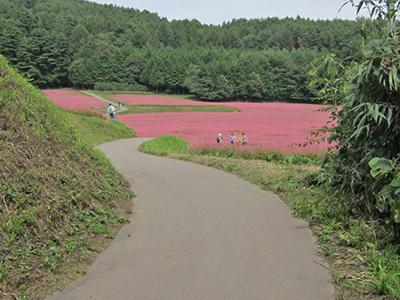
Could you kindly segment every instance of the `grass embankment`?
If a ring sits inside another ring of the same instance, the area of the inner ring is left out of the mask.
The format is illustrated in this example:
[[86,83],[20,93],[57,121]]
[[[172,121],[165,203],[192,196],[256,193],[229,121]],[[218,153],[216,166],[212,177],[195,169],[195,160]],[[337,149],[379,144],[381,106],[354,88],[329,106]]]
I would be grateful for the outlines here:
[[[79,133],[69,119],[77,117],[56,107],[39,90],[35,88],[8,66],[6,60],[0,55],[0,299],[42,299],[65,286],[70,282],[83,274],[97,253],[107,246],[116,232],[125,222],[131,208],[131,200],[132,194],[127,183],[115,170],[102,152],[93,149],[91,145],[99,143],[106,134],[104,129],[102,139],[92,136],[99,121],[88,116],[94,122],[85,122],[87,131],[83,134]],[[130,138],[133,134],[131,130],[123,134]],[[109,125],[119,125],[104,121]]]
[[94,90],[93,93],[97,94],[106,99],[108,95],[123,94],[141,95],[145,95],[149,96],[153,95],[173,98],[177,98],[189,100],[197,100],[193,95],[183,94],[170,94],[160,93],[150,92],[130,91],[100,91]]
[[96,146],[108,142],[124,138],[128,138],[137,137],[137,134],[131,128],[120,122],[117,122],[106,118],[94,112],[88,111],[77,111],[67,110],[67,115],[70,120],[77,128],[81,134],[85,137],[85,141],[91,145]]
[[315,185],[315,177],[320,169],[318,157],[284,156],[278,153],[255,153],[236,151],[232,152],[228,149],[222,151],[217,148],[204,148],[190,149],[187,143],[176,137],[169,136],[168,138],[162,137],[143,144],[139,150],[149,153],[197,163],[212,167],[232,173],[248,181],[258,185],[279,195],[292,209],[295,216],[308,220],[317,238],[321,251],[327,260],[336,288],[336,299],[400,299],[400,266],[399,247],[385,243],[384,230],[371,221],[352,218],[348,209],[327,195],[320,186]]
[[[125,105],[126,111],[119,111],[117,106],[118,115],[126,114],[147,113],[156,113],[179,112],[238,112],[239,110],[233,107],[226,106],[222,105],[156,105],[139,104],[135,105]],[[124,92],[116,91],[104,92],[94,91],[92,92],[112,102],[116,101],[111,99],[107,96],[121,94],[146,95],[153,95],[166,97],[177,98],[188,100],[195,100],[192,96],[188,95],[157,94],[148,92]]]
[[128,109],[127,110],[118,112],[119,115],[125,114],[148,113],[157,113],[178,112],[178,113],[185,112],[238,112],[239,110],[235,108],[221,105],[209,105],[205,106],[195,105],[132,105],[128,106],[124,106]]

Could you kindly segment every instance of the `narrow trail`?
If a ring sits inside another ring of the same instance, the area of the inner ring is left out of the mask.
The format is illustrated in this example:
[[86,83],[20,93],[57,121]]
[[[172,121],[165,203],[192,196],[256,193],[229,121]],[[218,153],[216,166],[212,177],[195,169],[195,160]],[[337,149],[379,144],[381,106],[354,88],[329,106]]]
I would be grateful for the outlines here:
[[80,92],[91,96],[108,104],[110,103],[117,108],[118,108],[118,112],[122,112],[127,110],[128,109],[124,106],[119,106],[118,103],[114,102],[115,101],[108,100],[98,95],[87,91],[81,90]]
[[290,209],[275,195],[230,174],[200,165],[138,153],[137,148],[145,139],[128,139],[105,144],[99,147],[110,159],[114,166],[131,182],[133,190],[137,196],[134,200],[134,213],[129,224],[125,225],[107,250],[101,253],[84,278],[75,282],[63,291],[53,296],[47,300],[86,299],[106,300],[113,299],[128,300],[132,299],[145,300],[220,300],[224,299],[235,300],[257,299],[276,300],[324,300],[333,299],[334,290],[330,275],[317,251],[312,233],[306,222],[292,217]]

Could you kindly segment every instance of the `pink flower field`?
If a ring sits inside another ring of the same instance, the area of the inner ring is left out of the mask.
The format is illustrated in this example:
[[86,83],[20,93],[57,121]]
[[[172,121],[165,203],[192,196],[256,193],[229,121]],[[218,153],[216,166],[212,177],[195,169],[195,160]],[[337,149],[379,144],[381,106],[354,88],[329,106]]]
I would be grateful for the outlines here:
[[59,90],[44,90],[42,91],[50,101],[60,107],[68,109],[79,110],[87,110],[94,111],[98,113],[100,112],[95,109],[102,108],[106,108],[107,104],[95,98],[80,93],[75,91]]
[[[327,124],[330,114],[326,112],[318,112],[323,106],[319,105],[305,104],[275,103],[254,103],[226,102],[214,103],[159,96],[154,96],[122,94],[108,96],[111,100],[123,102],[127,105],[143,104],[160,105],[224,105],[237,108],[240,112],[219,112],[215,113],[203,112],[173,113],[154,113],[123,115],[117,115],[117,120],[124,123],[134,129],[140,137],[157,137],[169,134],[177,136],[189,142],[194,146],[221,146],[216,144],[216,138],[219,132],[224,136],[222,147],[239,147],[243,149],[256,149],[261,148],[271,151],[276,150],[287,154],[298,153],[321,153],[327,150],[328,145],[324,143],[310,145],[304,148],[292,145],[305,143],[308,137],[312,139],[311,132]],[[106,107],[108,105],[96,99],[79,93],[62,90],[45,90],[45,94],[55,104],[65,108],[80,110],[93,110]],[[243,132],[248,136],[249,145],[230,145],[229,138],[231,133],[239,137]]]
[[213,103],[201,101],[194,101],[177,98],[162,96],[154,95],[148,96],[150,95],[142,95],[120,94],[116,94],[114,95],[109,95],[108,98],[117,102],[119,101],[124,103],[126,105],[157,105],[215,105],[219,103]]
[[229,142],[229,137],[232,132],[237,136],[243,132],[249,137],[249,145],[240,147],[262,148],[268,150],[276,150],[286,153],[320,153],[325,151],[328,145],[324,143],[311,145],[304,148],[292,147],[292,145],[305,142],[307,138],[311,138],[310,132],[322,127],[328,122],[330,113],[316,111],[323,107],[319,105],[303,104],[273,103],[248,103],[226,102],[216,103],[191,101],[159,96],[116,95],[111,98],[116,101],[121,101],[127,104],[181,105],[224,105],[238,108],[240,112],[207,113],[207,112],[137,114],[118,116],[118,120],[133,128],[140,137],[157,137],[168,134],[172,134],[190,142],[192,146],[211,145],[216,145],[216,135],[220,133],[224,136],[223,145],[233,147]]

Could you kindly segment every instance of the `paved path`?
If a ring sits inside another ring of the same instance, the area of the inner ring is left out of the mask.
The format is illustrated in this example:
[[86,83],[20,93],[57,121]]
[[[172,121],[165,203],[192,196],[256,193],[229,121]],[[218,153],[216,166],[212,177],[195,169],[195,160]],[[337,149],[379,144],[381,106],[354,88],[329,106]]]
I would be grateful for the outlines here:
[[127,110],[128,109],[124,106],[119,106],[116,102],[108,100],[98,95],[91,92],[86,91],[82,90],[79,92],[84,93],[98,99],[99,100],[104,102],[108,104],[110,103],[117,108],[118,108],[118,112],[122,112]]
[[135,149],[144,139],[128,139],[105,144],[99,147],[108,156],[119,171],[130,181],[137,196],[134,200],[134,212],[130,224],[123,227],[109,248],[100,255],[84,278],[77,281],[63,291],[47,299],[52,300],[84,300],[88,299],[103,300],[117,299],[122,300],[221,300],[272,299],[289,300],[332,300],[334,291],[327,269],[316,262],[323,263],[317,253],[312,234],[306,223],[291,216],[291,212],[277,196],[227,173],[200,165],[142,154]]

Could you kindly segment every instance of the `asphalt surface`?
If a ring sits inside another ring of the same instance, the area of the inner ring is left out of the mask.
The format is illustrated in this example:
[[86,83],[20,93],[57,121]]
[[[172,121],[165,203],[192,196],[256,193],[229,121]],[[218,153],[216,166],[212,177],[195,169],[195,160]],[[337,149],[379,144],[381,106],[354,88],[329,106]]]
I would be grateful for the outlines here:
[[314,237],[306,222],[292,217],[290,209],[275,195],[230,174],[200,165],[142,154],[135,149],[146,139],[128,139],[105,144],[99,147],[110,159],[113,164],[132,184],[132,189],[137,196],[134,200],[134,213],[129,224],[123,227],[109,248],[100,254],[85,277],[75,282],[63,291],[52,296],[47,300],[85,299],[108,300],[112,299],[179,300],[221,299],[238,300],[252,299],[309,300],[320,300],[333,299],[334,290],[329,273],[317,251]]
[[122,112],[127,110],[128,109],[124,106],[121,106],[117,104],[119,103],[109,100],[108,100],[98,95],[91,92],[86,91],[82,90],[80,92],[91,96],[98,99],[99,100],[105,102],[107,104],[111,103],[118,111],[116,112]]

